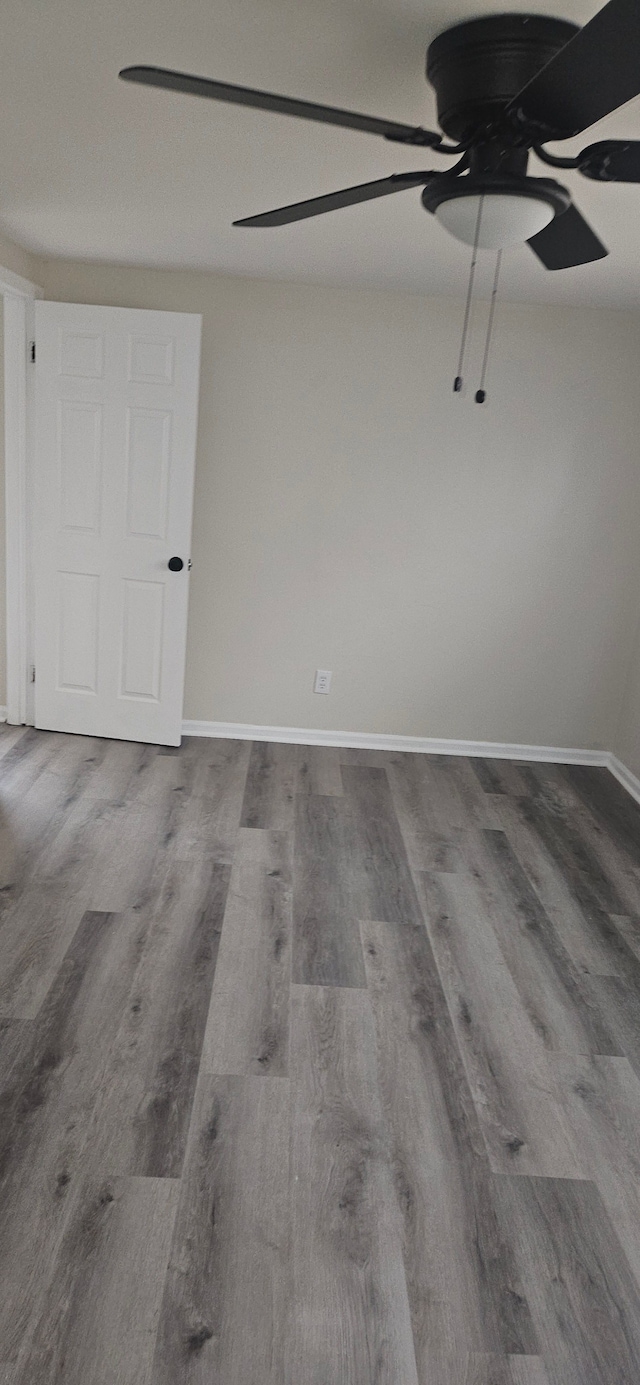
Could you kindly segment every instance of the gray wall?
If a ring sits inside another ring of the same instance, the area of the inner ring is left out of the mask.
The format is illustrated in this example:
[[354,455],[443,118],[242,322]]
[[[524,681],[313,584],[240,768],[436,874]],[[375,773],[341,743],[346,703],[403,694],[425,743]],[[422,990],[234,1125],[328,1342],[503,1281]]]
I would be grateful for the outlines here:
[[[486,407],[451,394],[463,310],[458,302],[395,294],[337,290],[202,274],[88,266],[57,261],[43,266],[45,295],[54,299],[203,312],[203,352],[185,716],[199,719],[592,747],[611,745],[628,665],[640,583],[638,435],[640,431],[640,316],[625,312],[504,305],[499,308]],[[315,666],[334,670],[331,696],[312,695]],[[483,322],[478,314],[468,376],[476,383]]]

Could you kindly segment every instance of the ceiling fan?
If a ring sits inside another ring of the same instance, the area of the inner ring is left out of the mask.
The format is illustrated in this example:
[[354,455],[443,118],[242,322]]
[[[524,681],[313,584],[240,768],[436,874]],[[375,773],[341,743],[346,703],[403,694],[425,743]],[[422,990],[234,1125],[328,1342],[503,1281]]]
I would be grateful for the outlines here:
[[464,22],[444,31],[429,45],[426,75],[436,91],[439,123],[446,136],[417,127],[155,67],[132,65],[118,74],[126,81],[187,93],[379,135],[388,140],[458,158],[448,171],[408,171],[236,221],[237,226],[274,227],[421,185],[423,205],[458,239],[482,248],[498,249],[526,240],[547,270],[566,268],[600,259],[609,253],[573,203],[569,191],[555,180],[526,175],[530,150],[552,168],[575,169],[594,180],[640,184],[640,141],[603,141],[590,145],[574,158],[559,157],[546,151],[544,143],[572,138],[640,93],[640,0],[611,0],[582,28],[568,21],[539,15],[499,14]]

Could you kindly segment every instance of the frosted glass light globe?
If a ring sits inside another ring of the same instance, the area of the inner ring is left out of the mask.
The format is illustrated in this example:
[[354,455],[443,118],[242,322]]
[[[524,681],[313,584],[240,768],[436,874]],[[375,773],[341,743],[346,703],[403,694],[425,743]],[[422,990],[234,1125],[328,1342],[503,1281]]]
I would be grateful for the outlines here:
[[475,242],[479,205],[483,202],[478,241],[479,248],[496,250],[527,241],[551,222],[554,216],[554,209],[548,201],[536,197],[498,193],[487,193],[482,195],[474,194],[454,197],[439,204],[435,211],[435,215],[443,226],[458,239],[472,246]]

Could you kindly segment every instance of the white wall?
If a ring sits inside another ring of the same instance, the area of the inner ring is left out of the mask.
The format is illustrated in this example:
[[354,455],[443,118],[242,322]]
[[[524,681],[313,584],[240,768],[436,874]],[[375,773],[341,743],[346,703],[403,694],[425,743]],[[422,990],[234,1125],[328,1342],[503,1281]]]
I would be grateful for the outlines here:
[[37,257],[14,242],[0,232],[0,266],[37,284],[41,284],[42,261]]
[[[186,704],[187,718],[578,746],[611,746],[628,659],[640,580],[638,435],[640,428],[640,316],[622,312],[501,305],[498,313],[487,406],[452,394],[462,315],[461,303],[393,294],[336,290],[184,272],[144,271],[50,262],[42,270],[48,298],[202,312],[204,329]],[[329,698],[312,695],[314,667],[332,668],[335,682]],[[469,380],[476,384],[480,338]]]
[[5,507],[4,484],[4,371],[2,365],[4,358],[4,303],[0,294],[0,705],[6,706],[6,615],[5,592]]
[[[0,705],[6,705],[6,617],[5,594],[5,519],[4,496],[4,381],[3,300],[0,294]],[[0,266],[35,283],[39,283],[42,266],[41,261],[0,233]]]
[[[627,678],[625,682],[620,716],[613,745],[614,753],[636,776],[640,777],[640,628],[639,626],[634,644]],[[636,607],[640,606],[640,602],[636,600]]]

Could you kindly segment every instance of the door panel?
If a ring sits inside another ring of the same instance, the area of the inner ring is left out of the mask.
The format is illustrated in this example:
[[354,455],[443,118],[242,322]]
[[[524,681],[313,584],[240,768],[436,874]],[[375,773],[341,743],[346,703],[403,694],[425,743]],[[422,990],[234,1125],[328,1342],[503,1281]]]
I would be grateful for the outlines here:
[[124,610],[121,665],[122,671],[121,696],[144,698],[157,702],[159,698],[161,665],[162,660],[164,588],[164,583],[126,579],[124,583]]
[[[201,318],[195,315],[40,302],[36,306],[36,391],[37,407],[34,515],[36,665],[35,721],[42,728],[175,745],[179,743],[182,717],[198,391]],[[167,569],[173,555],[182,557],[185,567],[177,573]]]
[[101,580],[98,575],[75,572],[60,572],[58,584],[58,669],[57,686],[60,691],[80,692],[97,694],[99,585]]

